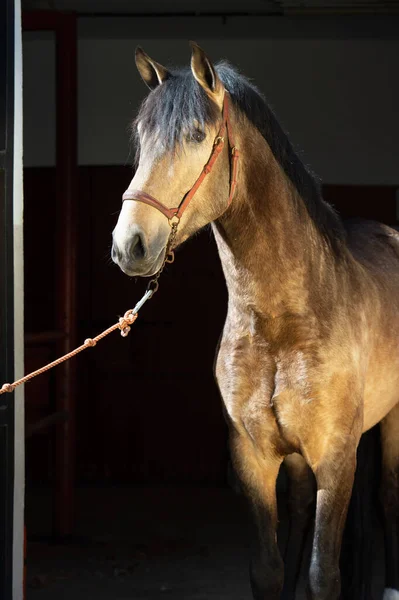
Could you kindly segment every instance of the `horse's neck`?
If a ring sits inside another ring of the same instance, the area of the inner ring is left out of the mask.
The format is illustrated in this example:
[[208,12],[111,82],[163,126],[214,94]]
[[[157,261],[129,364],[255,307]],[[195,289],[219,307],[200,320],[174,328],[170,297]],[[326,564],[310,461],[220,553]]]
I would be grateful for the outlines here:
[[253,148],[252,155],[244,151],[237,192],[231,210],[214,225],[214,231],[229,292],[229,301],[239,307],[240,311],[251,310],[269,317],[275,317],[287,313],[299,314],[308,312],[311,295],[321,301],[330,302],[337,286],[335,278],[335,257],[310,217],[303,201],[289,182],[269,150],[257,151]]

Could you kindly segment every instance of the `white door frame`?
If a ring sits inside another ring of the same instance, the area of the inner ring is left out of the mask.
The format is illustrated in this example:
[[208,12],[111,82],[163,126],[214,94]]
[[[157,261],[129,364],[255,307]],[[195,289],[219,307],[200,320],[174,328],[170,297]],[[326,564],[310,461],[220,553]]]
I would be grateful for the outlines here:
[[[22,59],[21,12],[20,0],[14,0],[14,131],[13,156],[13,224],[14,300],[14,372],[16,380],[24,374],[24,325],[23,321],[24,299],[23,246],[23,154]],[[19,386],[14,393],[14,491],[13,524],[12,589],[12,600],[23,600],[24,592],[24,511],[25,478],[24,465],[25,436],[24,427],[24,386]]]

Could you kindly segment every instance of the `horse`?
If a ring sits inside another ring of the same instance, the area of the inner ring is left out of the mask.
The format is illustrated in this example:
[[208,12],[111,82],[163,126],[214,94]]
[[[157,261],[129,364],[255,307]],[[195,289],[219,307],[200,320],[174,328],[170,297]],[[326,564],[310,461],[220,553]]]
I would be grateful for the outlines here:
[[[172,246],[176,247],[211,223],[228,290],[227,316],[217,352],[215,375],[228,425],[231,461],[254,518],[256,533],[250,567],[251,590],[254,600],[294,599],[304,542],[315,501],[314,530],[307,586],[309,600],[337,600],[341,589],[339,562],[342,536],[354,479],[357,449],[362,435],[378,423],[381,431],[382,463],[381,495],[385,525],[386,573],[384,600],[399,600],[399,234],[386,225],[360,219],[345,223],[323,198],[319,179],[302,162],[259,89],[225,60],[215,65],[197,44],[193,42],[190,67],[170,70],[148,56],[140,47],[136,51],[136,67],[150,90],[132,126],[137,152],[136,172],[125,194],[113,235],[112,259],[127,276],[153,277],[163,267]],[[285,559],[287,576],[277,542],[276,480],[283,462],[290,480],[291,527]]]

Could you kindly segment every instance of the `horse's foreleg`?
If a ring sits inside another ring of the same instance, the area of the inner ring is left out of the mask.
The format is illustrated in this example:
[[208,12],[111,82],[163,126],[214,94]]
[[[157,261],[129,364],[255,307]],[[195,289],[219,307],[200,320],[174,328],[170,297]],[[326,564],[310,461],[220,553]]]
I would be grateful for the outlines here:
[[356,451],[357,441],[351,436],[344,445],[340,439],[325,444],[326,452],[316,461],[312,462],[317,484],[317,497],[315,527],[311,560],[309,579],[308,595],[311,600],[338,600],[341,588],[339,562],[342,537],[344,527],[353,484],[356,462]]
[[267,452],[257,450],[252,439],[245,433],[233,432],[230,437],[231,441],[231,452],[234,466],[243,490],[249,501],[254,517],[257,531],[255,552],[252,559],[250,573],[254,600],[279,600],[283,582],[283,563],[278,549],[276,536],[277,522],[276,480],[283,457],[278,456],[271,450]]
[[295,597],[295,591],[300,572],[304,548],[308,531],[310,526],[316,498],[314,476],[302,455],[295,453],[286,457],[284,463],[287,473],[289,481],[289,508],[290,518],[289,533],[286,547],[284,560],[285,566],[284,585],[282,597],[283,600],[293,600]]
[[381,423],[382,467],[381,497],[384,516],[385,544],[385,563],[386,575],[384,600],[399,600],[399,405],[396,405]]

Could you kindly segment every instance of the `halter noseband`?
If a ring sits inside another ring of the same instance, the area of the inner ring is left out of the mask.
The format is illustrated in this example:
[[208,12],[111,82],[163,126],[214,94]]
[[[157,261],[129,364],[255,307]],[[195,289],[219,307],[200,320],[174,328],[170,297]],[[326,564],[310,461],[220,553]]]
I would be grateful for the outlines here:
[[224,146],[226,131],[227,133],[227,139],[231,153],[230,166],[230,191],[226,210],[230,206],[235,190],[237,183],[237,165],[239,156],[239,152],[235,146],[232,131],[228,110],[229,108],[227,91],[224,96],[222,118],[222,123],[214,142],[212,153],[196,181],[188,192],[184,196],[178,207],[173,208],[169,208],[152,196],[141,190],[135,189],[126,191],[122,197],[122,201],[131,200],[142,202],[157,209],[168,218],[170,225],[178,223],[184,212],[207,175],[210,173],[216,161]]

